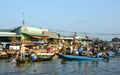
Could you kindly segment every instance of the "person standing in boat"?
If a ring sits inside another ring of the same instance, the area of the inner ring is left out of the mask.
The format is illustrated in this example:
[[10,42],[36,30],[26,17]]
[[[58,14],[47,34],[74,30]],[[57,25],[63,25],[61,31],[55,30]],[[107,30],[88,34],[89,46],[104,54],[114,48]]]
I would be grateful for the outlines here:
[[66,54],[66,49],[67,47],[65,43],[63,43],[62,49],[62,53],[65,54]]
[[91,52],[90,49],[91,51],[91,47],[92,46],[88,45],[86,47],[86,56],[90,56]]
[[50,47],[52,46],[48,45],[47,50],[48,53],[51,53],[52,48]]
[[70,45],[70,54],[72,54],[73,50],[73,45]]
[[29,49],[25,47],[25,44],[21,44],[20,55],[21,60],[22,59],[26,59],[25,58],[26,51],[24,50]]
[[97,58],[99,57],[98,52],[98,51],[97,47],[94,47],[93,50],[93,56]]
[[80,45],[78,48],[78,55],[81,56],[83,51],[83,49]]

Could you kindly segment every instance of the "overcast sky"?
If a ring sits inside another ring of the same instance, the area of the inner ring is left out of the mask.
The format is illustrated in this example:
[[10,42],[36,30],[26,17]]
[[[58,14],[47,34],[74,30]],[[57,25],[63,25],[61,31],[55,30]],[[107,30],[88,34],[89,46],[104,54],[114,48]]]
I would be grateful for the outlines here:
[[[97,33],[120,34],[120,0],[0,0],[0,28],[4,29],[13,28],[20,26],[22,23],[23,18],[25,20],[25,24],[26,26],[39,27],[43,27],[45,28],[59,30],[76,32]],[[104,37],[105,39],[109,39],[112,37],[116,37],[116,36],[110,35],[94,35],[94,37]],[[120,35],[118,35],[119,38],[120,36]],[[79,36],[79,33],[78,34]]]

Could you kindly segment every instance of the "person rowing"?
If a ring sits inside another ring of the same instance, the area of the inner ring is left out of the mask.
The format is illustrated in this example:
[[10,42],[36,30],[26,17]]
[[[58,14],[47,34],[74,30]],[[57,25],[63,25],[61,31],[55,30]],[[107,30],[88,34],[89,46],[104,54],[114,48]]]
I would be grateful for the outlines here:
[[8,60],[8,62],[16,62],[17,59],[19,59],[19,55],[20,55],[19,51],[16,51],[13,55],[11,59]]

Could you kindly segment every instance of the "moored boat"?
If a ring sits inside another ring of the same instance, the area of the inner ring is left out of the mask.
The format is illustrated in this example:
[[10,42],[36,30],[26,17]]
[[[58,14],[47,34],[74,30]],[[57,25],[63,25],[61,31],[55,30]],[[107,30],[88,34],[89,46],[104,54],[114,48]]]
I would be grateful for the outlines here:
[[62,58],[74,60],[102,60],[105,59],[100,57],[98,58],[85,56],[72,55],[67,55],[60,53],[57,54],[57,55]]
[[110,59],[114,57],[115,56],[114,52],[110,51],[108,52],[101,52],[97,55],[100,55],[98,56],[103,58],[106,59]]
[[0,55],[0,59],[9,59],[11,57],[8,55]]

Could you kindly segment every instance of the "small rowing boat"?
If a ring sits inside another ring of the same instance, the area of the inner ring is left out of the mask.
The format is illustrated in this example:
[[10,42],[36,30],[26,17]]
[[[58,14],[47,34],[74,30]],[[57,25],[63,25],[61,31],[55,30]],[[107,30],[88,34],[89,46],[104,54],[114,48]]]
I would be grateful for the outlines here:
[[37,62],[44,61],[48,61],[52,60],[55,55],[55,52],[54,54],[50,55],[52,54],[48,55],[50,54],[44,55],[37,55],[37,58],[34,60],[33,60],[30,58],[23,60],[25,59],[18,59],[16,60],[18,64],[19,63],[25,63],[26,61],[29,62]]

